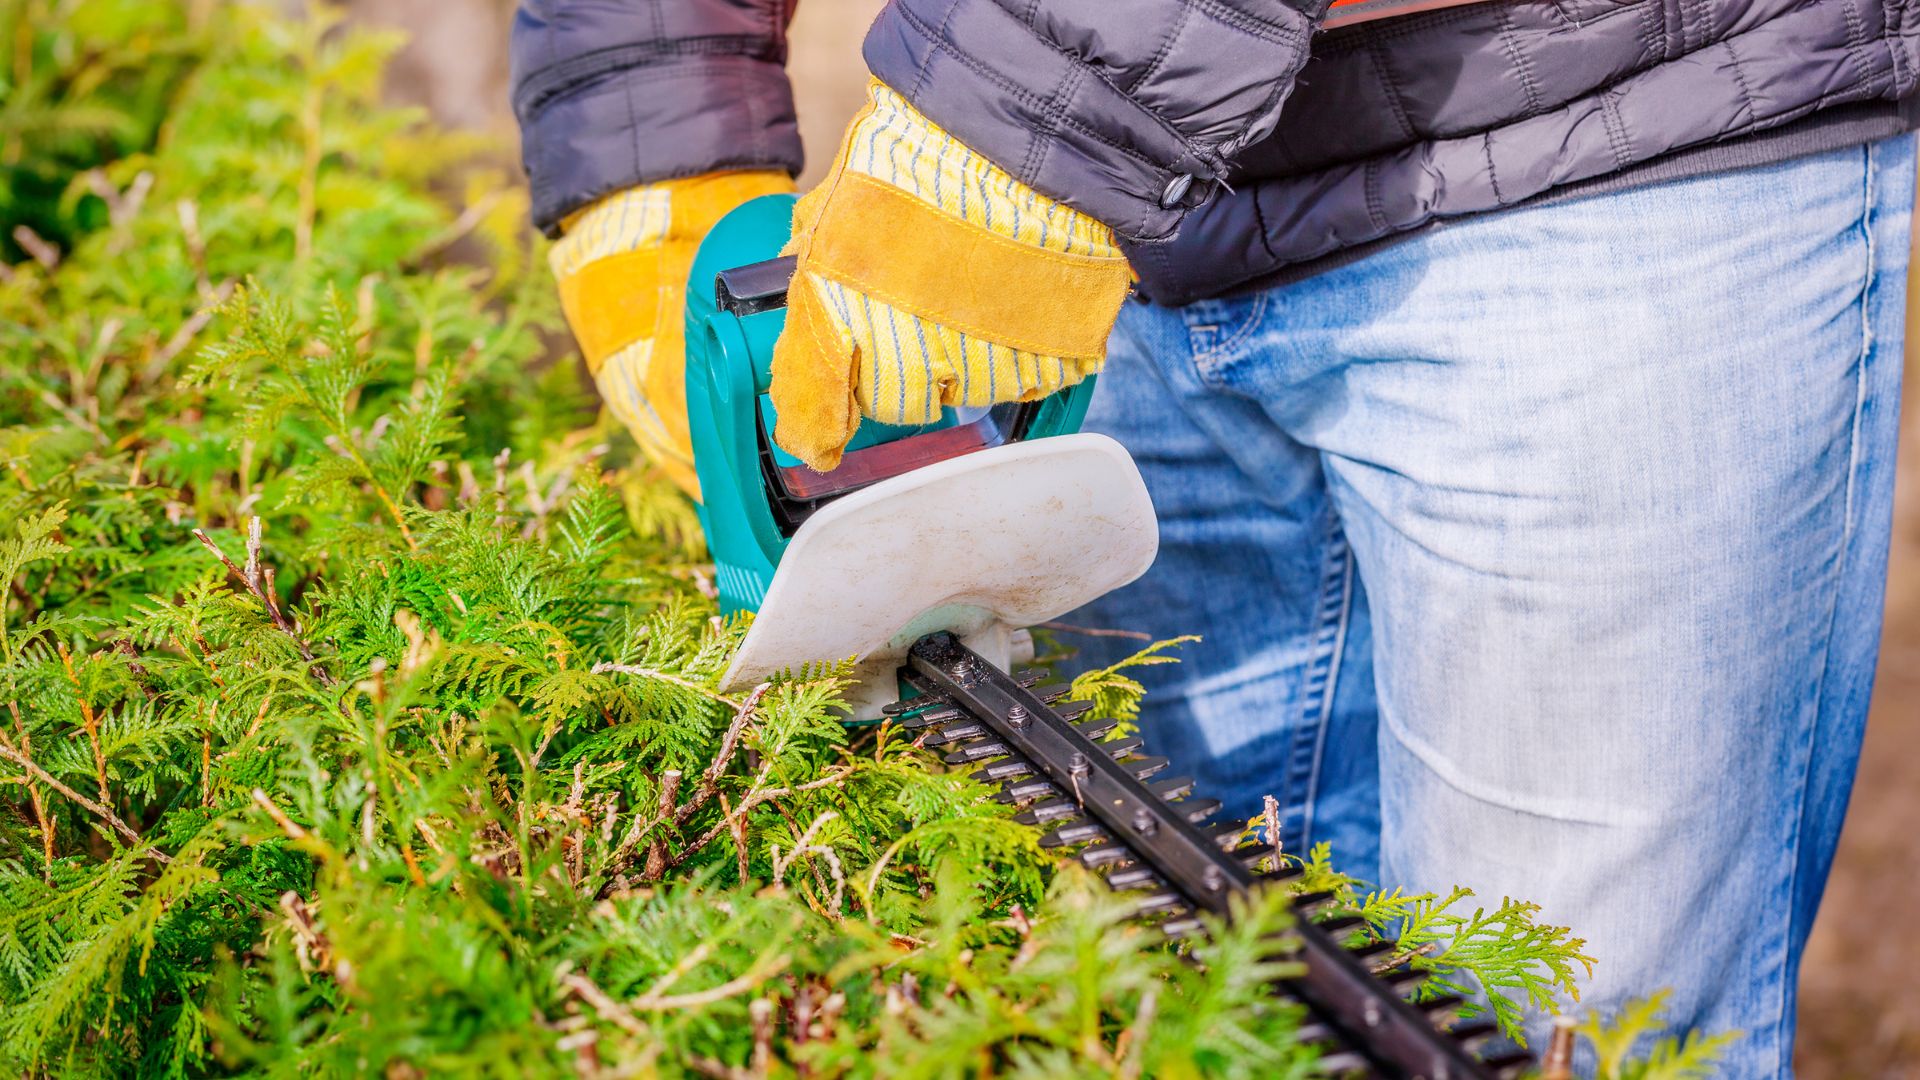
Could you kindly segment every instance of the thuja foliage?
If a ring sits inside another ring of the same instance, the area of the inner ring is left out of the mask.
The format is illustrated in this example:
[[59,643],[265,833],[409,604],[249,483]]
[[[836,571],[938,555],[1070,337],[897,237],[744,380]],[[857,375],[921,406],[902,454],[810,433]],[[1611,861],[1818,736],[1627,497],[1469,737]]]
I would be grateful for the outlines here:
[[[66,189],[105,208],[52,256],[14,265],[0,287],[0,1073],[33,1076],[367,1075],[1310,1076],[1316,1056],[1292,1037],[1300,1016],[1266,987],[1288,968],[1285,896],[1257,896],[1215,932],[1202,965],[1160,943],[1080,873],[1057,870],[1004,808],[887,725],[853,734],[834,720],[842,673],[830,666],[741,693],[716,688],[744,624],[718,617],[687,507],[596,424],[571,366],[543,362],[557,324],[518,193],[467,146],[376,100],[389,40],[273,9],[233,6],[177,81],[153,145],[66,180]],[[1574,990],[1582,943],[1513,902],[1465,915],[1464,896],[1366,895],[1315,852],[1301,887],[1334,889],[1377,930],[1405,925],[1408,954],[1458,985],[1491,988],[1500,1020]],[[1081,686],[1108,711],[1131,716],[1139,690],[1111,668]],[[84,49],[114,55],[124,22]]]
[[178,81],[202,53],[210,2],[154,4],[119,0],[0,0],[0,41],[5,43],[0,69],[0,254],[7,263],[28,256],[50,257],[84,228],[106,223],[103,199],[77,200],[69,182],[93,166],[151,145]]

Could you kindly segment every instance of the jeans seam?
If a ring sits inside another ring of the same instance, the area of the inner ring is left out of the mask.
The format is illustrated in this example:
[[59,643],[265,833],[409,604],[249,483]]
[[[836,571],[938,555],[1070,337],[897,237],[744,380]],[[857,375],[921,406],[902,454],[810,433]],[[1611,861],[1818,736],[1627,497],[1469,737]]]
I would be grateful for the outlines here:
[[1315,814],[1319,780],[1351,608],[1353,569],[1352,552],[1336,515],[1329,511],[1329,533],[1309,660],[1304,679],[1301,709],[1286,755],[1284,792],[1301,792],[1296,804],[1287,808],[1290,817],[1298,816],[1298,846],[1303,846],[1311,834]]
[[[1872,299],[1877,281],[1875,261],[1878,253],[1873,233],[1877,162],[1874,143],[1866,143],[1863,148],[1864,171],[1860,225],[1864,257],[1862,285],[1859,293],[1861,332],[1859,356],[1855,368],[1856,395],[1848,429],[1849,451],[1840,535],[1835,558],[1836,577],[1843,572],[1853,536],[1853,515],[1861,458],[1860,433],[1873,348]],[[1796,963],[1789,950],[1800,920],[1796,897],[1800,875],[1800,849],[1804,841],[1807,801],[1811,789],[1812,743],[1818,732],[1821,702],[1831,667],[1831,649],[1839,606],[1836,582],[1821,645],[1820,661],[1810,700],[1812,715],[1803,739],[1797,797],[1798,809],[1791,822],[1792,840],[1786,878],[1786,939],[1774,954],[1782,957],[1774,1024],[1785,1024],[1788,998],[1792,994]],[[1785,1041],[1776,1039],[1773,1075],[1788,1075],[1789,1061],[1781,1059]]]
[[1222,360],[1229,349],[1234,348],[1260,328],[1263,322],[1270,290],[1262,290],[1253,297],[1247,318],[1231,335],[1201,351],[1194,354],[1192,360],[1203,381],[1212,386],[1219,386],[1217,361]]

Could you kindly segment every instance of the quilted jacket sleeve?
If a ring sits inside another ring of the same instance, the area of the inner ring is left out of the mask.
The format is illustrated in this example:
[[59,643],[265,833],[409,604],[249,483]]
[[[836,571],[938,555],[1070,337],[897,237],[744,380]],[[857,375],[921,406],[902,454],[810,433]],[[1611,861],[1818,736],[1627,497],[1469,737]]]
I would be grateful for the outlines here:
[[1184,211],[1205,201],[1237,152],[1269,133],[1307,55],[1310,33],[1328,0],[891,0],[865,40],[869,69],[928,117],[1028,185],[1113,227],[1130,240],[1151,240],[1172,235]]
[[609,193],[642,183],[731,169],[801,169],[802,155],[790,86],[784,71],[786,30],[796,0],[520,0],[511,36],[512,103],[521,128],[523,164],[530,181],[534,224],[552,236],[565,215]]

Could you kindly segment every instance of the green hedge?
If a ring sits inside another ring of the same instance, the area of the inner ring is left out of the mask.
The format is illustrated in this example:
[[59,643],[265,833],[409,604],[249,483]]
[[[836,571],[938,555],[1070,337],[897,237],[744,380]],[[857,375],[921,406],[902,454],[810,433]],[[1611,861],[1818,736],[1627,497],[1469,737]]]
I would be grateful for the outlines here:
[[[1003,808],[890,728],[852,736],[831,719],[840,673],[827,668],[740,696],[714,689],[743,625],[717,617],[690,510],[595,413],[572,360],[548,361],[562,333],[520,190],[480,148],[379,102],[377,85],[394,40],[268,7],[77,2],[4,6],[18,62],[0,110],[13,201],[0,212],[41,239],[0,278],[0,1004],[0,1072],[33,1076],[320,1075],[1292,1076],[1312,1073],[1314,1054],[1291,1039],[1300,1016],[1264,986],[1289,961],[1262,944],[1288,921],[1283,896],[1265,896],[1219,933],[1203,968],[1123,921],[1113,900],[1081,873],[1058,871]],[[1501,1021],[1573,990],[1582,944],[1515,901],[1476,911],[1467,898],[1368,894],[1330,869],[1317,851],[1302,887],[1331,887],[1451,983],[1489,986]],[[1138,693],[1119,669],[1087,676],[1076,689],[1123,713]]]

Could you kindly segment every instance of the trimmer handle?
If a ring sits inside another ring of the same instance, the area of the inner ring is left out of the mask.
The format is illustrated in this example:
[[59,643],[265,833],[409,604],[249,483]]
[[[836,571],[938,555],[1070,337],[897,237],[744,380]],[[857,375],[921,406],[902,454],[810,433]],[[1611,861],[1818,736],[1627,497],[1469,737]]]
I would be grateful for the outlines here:
[[710,231],[693,263],[686,295],[686,391],[690,426],[702,496],[702,522],[716,563],[723,609],[756,611],[789,540],[816,510],[843,495],[938,462],[994,446],[1077,431],[1094,387],[1092,377],[1038,401],[969,409],[947,408],[933,424],[902,426],[862,421],[836,469],[817,473],[780,449],[770,437],[778,421],[770,392],[772,355],[784,323],[788,290],[797,266],[794,256],[774,256],[788,242],[793,196],[756,198],[729,214]]
[[715,278],[715,305],[721,310],[737,316],[746,316],[785,306],[789,286],[797,265],[797,256],[788,255],[719,271]]

